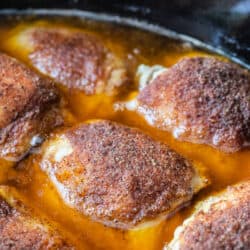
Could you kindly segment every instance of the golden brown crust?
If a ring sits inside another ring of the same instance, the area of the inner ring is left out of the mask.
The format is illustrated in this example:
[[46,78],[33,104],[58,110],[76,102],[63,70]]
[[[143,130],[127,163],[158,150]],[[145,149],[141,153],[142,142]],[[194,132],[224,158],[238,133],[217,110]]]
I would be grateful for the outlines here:
[[[60,138],[69,145],[65,148],[71,153],[62,159],[55,161],[53,157],[58,158],[58,151],[53,153],[48,158],[48,152],[42,163],[42,167],[48,174],[56,185],[59,191],[67,203],[84,214],[109,225],[119,227],[127,227],[138,223],[145,219],[153,218],[164,212],[172,211],[191,199],[194,193],[192,182],[193,177],[197,174],[190,163],[178,154],[170,149],[164,144],[158,142],[136,129],[124,126],[113,122],[105,121],[98,121],[88,124],[83,124],[77,127],[67,131]],[[47,152],[55,145],[52,140],[49,147],[47,148]],[[63,148],[59,141],[58,147]]]
[[57,105],[59,101],[59,97],[51,82],[47,79],[43,79],[33,72],[28,68],[13,58],[1,53],[0,56],[0,157],[15,160],[20,158],[28,151],[31,146],[30,143],[33,136],[43,135],[43,133],[56,126],[62,123],[62,121],[57,110]]
[[197,143],[202,143],[207,144],[226,152],[233,152],[242,148],[250,143],[250,74],[242,69],[231,63],[220,61],[214,58],[197,57],[182,60],[152,81],[138,96],[139,104],[139,111],[151,121],[152,125],[157,126],[158,128],[172,132],[176,138]]
[[185,226],[183,231],[179,234],[179,250],[194,249],[250,249],[250,181],[228,188],[226,192],[221,195],[218,201],[212,203],[207,211],[202,210],[195,214],[191,221]]
[[117,89],[127,81],[126,71],[124,65],[120,59],[115,56],[112,52],[108,50],[98,38],[93,35],[74,31],[70,31],[66,29],[53,29],[37,28],[32,31],[30,37],[34,50],[29,57],[35,67],[43,73],[48,75],[69,88],[77,88],[82,90],[89,95],[102,93],[106,93],[112,95],[116,93]]
[[16,200],[11,202],[15,203],[15,207],[11,206],[0,194],[0,249],[6,250],[13,249],[25,249],[29,250],[34,249],[73,249],[59,233],[50,226],[39,220],[35,218],[25,210],[27,212],[21,212],[24,208],[22,203]]

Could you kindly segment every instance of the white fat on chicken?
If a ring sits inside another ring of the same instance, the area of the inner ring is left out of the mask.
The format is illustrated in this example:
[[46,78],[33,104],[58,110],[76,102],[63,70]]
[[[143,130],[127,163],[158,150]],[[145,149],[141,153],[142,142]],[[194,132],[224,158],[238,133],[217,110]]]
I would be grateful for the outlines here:
[[150,66],[142,64],[140,66],[139,64],[136,74],[136,80],[138,83],[138,91],[131,93],[127,101],[123,102],[115,103],[114,108],[116,111],[123,110],[135,111],[138,107],[137,94],[141,91],[148,85],[157,77],[164,72],[167,71],[167,68],[160,65],[156,65]]

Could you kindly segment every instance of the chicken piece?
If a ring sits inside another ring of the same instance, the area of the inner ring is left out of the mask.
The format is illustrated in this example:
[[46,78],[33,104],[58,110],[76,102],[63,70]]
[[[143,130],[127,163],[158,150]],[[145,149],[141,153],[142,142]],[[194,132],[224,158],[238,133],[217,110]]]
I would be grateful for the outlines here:
[[12,188],[4,186],[0,186],[0,249],[8,250],[9,249],[23,249],[27,250],[36,249],[74,249],[60,233],[49,223],[43,219],[39,219],[34,216],[24,205],[20,200],[16,198],[15,190]]
[[59,97],[50,80],[48,80],[40,77],[24,65],[15,59],[4,54],[0,53],[0,160],[2,159],[13,162],[18,161],[27,154],[31,147],[40,143],[47,132],[62,123],[62,119],[59,114],[57,106],[59,102]]
[[64,28],[51,28],[40,27],[36,28],[30,28],[22,32],[19,36],[19,46],[21,43],[21,47],[30,46],[28,56],[32,65],[42,73],[49,76],[58,82],[68,87],[81,90],[88,95],[100,94],[115,95],[121,87],[125,85],[128,79],[125,64],[115,53],[105,46],[103,42],[99,38],[92,34],[83,32],[76,30],[72,30]]
[[[225,152],[235,152],[250,144],[250,73],[231,63],[221,61],[215,58],[209,57],[197,57],[195,58],[187,58],[182,60],[170,68],[164,70],[161,68],[154,67],[150,70],[144,67],[139,68],[139,73],[141,85],[145,86],[139,93],[135,101],[131,101],[126,105],[128,109],[136,110],[153,126],[172,133],[174,137],[180,140],[203,144],[207,144]],[[145,74],[149,80],[145,79]]]
[[68,130],[44,144],[43,158],[40,165],[54,184],[66,204],[84,214],[111,227],[129,228],[147,220],[155,218],[159,215],[168,216],[189,201],[193,195],[207,184],[207,179],[201,175],[199,170],[188,161],[165,145],[155,140],[136,129],[105,120],[98,120],[83,124]]
[[210,198],[200,204],[194,214],[184,222],[182,226],[176,229],[175,235],[173,240],[169,245],[164,248],[165,250],[204,249],[208,250],[217,249],[250,249],[250,181],[247,181],[227,188],[227,190],[216,196]]

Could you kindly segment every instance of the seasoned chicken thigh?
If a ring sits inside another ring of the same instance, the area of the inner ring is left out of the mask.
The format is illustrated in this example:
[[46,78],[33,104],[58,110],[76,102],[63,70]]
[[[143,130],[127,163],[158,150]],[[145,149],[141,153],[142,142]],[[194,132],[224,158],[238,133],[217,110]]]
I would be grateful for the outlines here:
[[193,195],[207,184],[207,180],[201,173],[200,165],[191,163],[165,145],[152,139],[139,130],[108,121],[97,120],[82,124],[59,134],[44,144],[43,155],[41,167],[48,175],[63,199],[68,205],[81,213],[110,226],[126,228],[148,220],[153,219],[160,215],[166,216],[181,207],[191,199]]
[[53,249],[74,249],[60,233],[54,227],[51,222],[49,223],[43,219],[39,219],[34,216],[16,196],[16,191],[12,188],[5,186],[0,186],[0,249],[6,250],[15,249],[23,249],[27,250],[38,249],[42,250]]
[[126,104],[127,108],[135,110],[143,116],[153,126],[172,133],[174,137],[180,140],[210,145],[224,152],[235,152],[250,144],[250,73],[229,62],[224,62],[212,57],[197,57],[183,59],[169,69],[155,66],[151,68],[144,67],[140,67],[138,72],[142,89],[135,100],[131,101]]
[[4,54],[0,53],[0,160],[2,159],[14,162],[19,160],[27,154],[31,147],[41,143],[45,134],[55,127],[62,124],[62,119],[58,111],[59,96],[50,81],[39,76],[17,60]]
[[210,250],[215,249],[250,249],[250,180],[237,185],[229,187],[224,192],[205,201],[200,204],[194,214],[190,218],[185,221],[181,227],[177,228],[174,239],[169,245],[164,248],[165,250],[204,249]]
[[39,27],[35,28],[30,28],[20,33],[17,37],[17,42],[21,48],[29,45],[29,59],[32,65],[42,73],[49,76],[58,82],[69,88],[78,89],[84,91],[88,95],[99,94],[103,93],[109,95],[115,95],[119,90],[123,86],[127,83],[127,71],[124,63],[121,58],[108,48],[99,38],[92,34],[83,32],[76,30],[72,30],[65,28],[54,28]]

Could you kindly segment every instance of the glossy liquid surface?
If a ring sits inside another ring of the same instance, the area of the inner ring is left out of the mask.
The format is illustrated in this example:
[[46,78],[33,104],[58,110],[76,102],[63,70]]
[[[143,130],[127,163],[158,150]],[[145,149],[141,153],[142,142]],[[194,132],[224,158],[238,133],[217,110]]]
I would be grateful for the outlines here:
[[[0,162],[2,171],[0,175],[0,181],[17,187],[27,204],[40,213],[46,215],[50,219],[57,222],[65,233],[79,249],[162,249],[164,243],[171,240],[175,229],[192,211],[197,202],[218,191],[222,190],[227,186],[250,178],[250,150],[246,149],[240,152],[232,154],[226,154],[207,146],[177,141],[169,134],[150,127],[144,120],[134,112],[124,111],[114,112],[113,103],[123,100],[136,91],[137,87],[136,81],[132,80],[126,92],[114,98],[102,95],[96,96],[87,96],[76,90],[70,90],[58,85],[65,100],[69,112],[73,114],[73,118],[67,115],[68,126],[91,119],[108,119],[139,128],[158,140],[164,142],[181,154],[190,159],[200,161],[206,167],[206,171],[211,181],[210,185],[195,196],[190,205],[168,219],[154,221],[142,228],[123,230],[106,227],[79,214],[64,204],[44,173],[40,170],[39,163],[40,158],[39,149],[13,169],[7,170],[5,161]],[[135,79],[134,75],[138,65],[142,64],[153,65],[158,64],[169,67],[185,56],[208,55],[210,54],[195,48],[186,43],[182,43],[157,35],[127,27],[112,24],[98,23],[93,21],[57,18],[50,19],[42,18],[30,18],[16,21],[11,20],[3,22],[0,28],[1,39],[0,44],[0,49],[28,64],[27,50],[21,50],[15,40],[15,35],[26,27],[36,26],[77,28],[89,32],[97,34],[104,43],[124,59],[129,69],[131,79]]]

